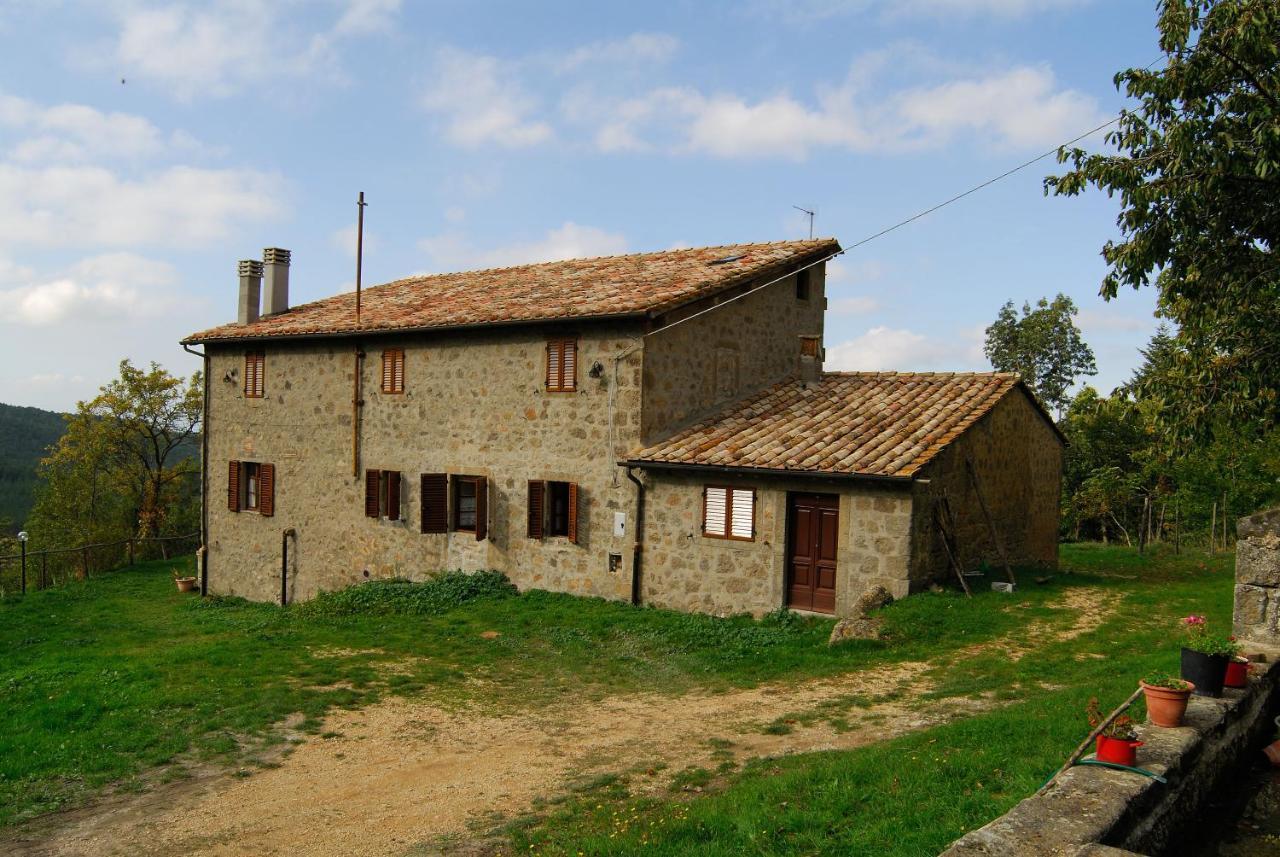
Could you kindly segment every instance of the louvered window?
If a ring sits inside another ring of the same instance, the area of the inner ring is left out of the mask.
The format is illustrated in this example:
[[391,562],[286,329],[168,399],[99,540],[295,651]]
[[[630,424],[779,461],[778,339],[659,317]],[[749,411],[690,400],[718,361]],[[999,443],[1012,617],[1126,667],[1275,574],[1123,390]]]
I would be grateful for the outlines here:
[[404,377],[405,355],[403,349],[386,349],[382,355],[382,375],[381,388],[383,393],[394,394],[404,393]]
[[754,540],[755,489],[708,486],[704,488],[703,533],[706,537],[740,540]]
[[577,483],[536,480],[528,483],[528,537],[540,539],[546,536],[564,537],[574,544],[579,542],[581,511],[580,491]]
[[367,517],[374,518],[382,517],[394,521],[400,520],[401,490],[401,473],[398,471],[366,469],[365,482],[365,513]]
[[448,494],[446,473],[421,474],[421,533],[445,533],[448,529]]
[[477,541],[487,539],[488,510],[487,478],[480,476],[452,476],[452,530],[460,532],[474,532]]
[[576,390],[577,339],[556,339],[548,341],[546,363],[546,389],[550,392],[568,392]]
[[267,463],[236,461],[230,461],[229,465],[228,490],[228,507],[230,511],[253,511],[265,516],[272,516],[274,512],[274,499],[275,475],[274,465]]
[[248,352],[245,356],[244,389],[244,397],[249,398],[263,398],[264,391],[265,356],[263,352]]

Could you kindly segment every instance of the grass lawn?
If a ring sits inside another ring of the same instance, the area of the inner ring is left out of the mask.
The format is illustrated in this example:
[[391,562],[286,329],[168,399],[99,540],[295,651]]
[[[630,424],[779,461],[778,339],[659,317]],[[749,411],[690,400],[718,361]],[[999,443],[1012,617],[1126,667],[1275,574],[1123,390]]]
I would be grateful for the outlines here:
[[[1009,704],[993,711],[865,749],[760,761],[706,784],[706,791],[662,798],[631,798],[625,777],[609,780],[505,831],[510,851],[536,853],[935,853],[963,830],[985,822],[1037,787],[1084,733],[1083,704],[1089,695],[1121,701],[1143,671],[1176,668],[1173,618],[1194,611],[1229,622],[1231,594],[1230,557],[1140,557],[1123,549],[1067,545],[1062,563],[1076,572],[1011,595],[924,594],[887,607],[885,641],[825,646],[831,622],[785,616],[723,620],[539,592],[513,595],[501,587],[446,580],[433,588],[361,587],[303,609],[179,595],[169,579],[174,562],[144,565],[62,588],[0,602],[0,824],[10,824],[83,800],[110,783],[131,787],[188,759],[242,763],[275,735],[272,725],[299,711],[313,731],[331,706],[360,706],[388,693],[430,693],[431,698],[520,710],[569,694],[593,697],[628,691],[716,690],[868,669],[902,660],[929,661],[936,669],[935,695],[964,696],[995,692]],[[1058,604],[1066,587],[1084,587],[1118,604],[1100,628],[1072,640],[1048,644],[1014,664],[998,647],[975,651],[974,644],[1014,635],[1032,620],[1065,627],[1074,616]]]

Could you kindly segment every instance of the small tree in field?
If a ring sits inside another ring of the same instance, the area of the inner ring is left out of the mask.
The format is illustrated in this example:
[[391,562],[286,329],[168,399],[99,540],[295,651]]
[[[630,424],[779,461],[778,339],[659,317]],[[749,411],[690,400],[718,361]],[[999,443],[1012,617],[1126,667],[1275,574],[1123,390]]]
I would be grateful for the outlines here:
[[986,330],[984,352],[996,371],[1019,373],[1044,404],[1061,414],[1069,401],[1068,390],[1078,377],[1097,373],[1093,352],[1084,341],[1073,319],[1077,309],[1069,297],[1059,293],[1052,302],[1042,297],[1033,308],[1024,302],[1020,318],[1011,300],[1002,307],[996,319]]

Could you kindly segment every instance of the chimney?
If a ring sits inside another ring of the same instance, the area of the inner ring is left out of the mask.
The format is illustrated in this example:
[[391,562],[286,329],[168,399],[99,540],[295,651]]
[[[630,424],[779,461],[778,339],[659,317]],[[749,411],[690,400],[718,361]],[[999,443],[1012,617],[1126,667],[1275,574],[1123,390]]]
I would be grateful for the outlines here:
[[265,271],[265,285],[262,315],[269,316],[289,310],[288,284],[291,254],[289,250],[278,248],[265,248],[263,254],[263,260]]
[[808,386],[814,386],[822,378],[824,351],[821,344],[822,335],[800,335],[799,377]]
[[237,319],[238,324],[250,324],[259,320],[259,308],[263,269],[262,263],[255,260],[242,260],[238,263],[239,277],[239,297]]

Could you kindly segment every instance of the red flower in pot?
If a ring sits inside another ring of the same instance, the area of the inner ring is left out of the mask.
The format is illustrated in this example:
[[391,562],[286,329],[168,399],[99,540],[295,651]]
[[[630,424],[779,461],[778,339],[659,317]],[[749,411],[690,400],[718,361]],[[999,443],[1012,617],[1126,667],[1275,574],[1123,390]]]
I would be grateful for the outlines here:
[[[1136,767],[1136,749],[1144,743],[1137,740],[1137,735],[1132,719],[1126,715],[1120,715],[1108,723],[1098,735],[1096,741],[1096,757],[1098,761],[1130,767]],[[1098,706],[1097,697],[1089,699],[1087,710],[1090,726],[1095,729],[1103,722],[1104,717]]]

